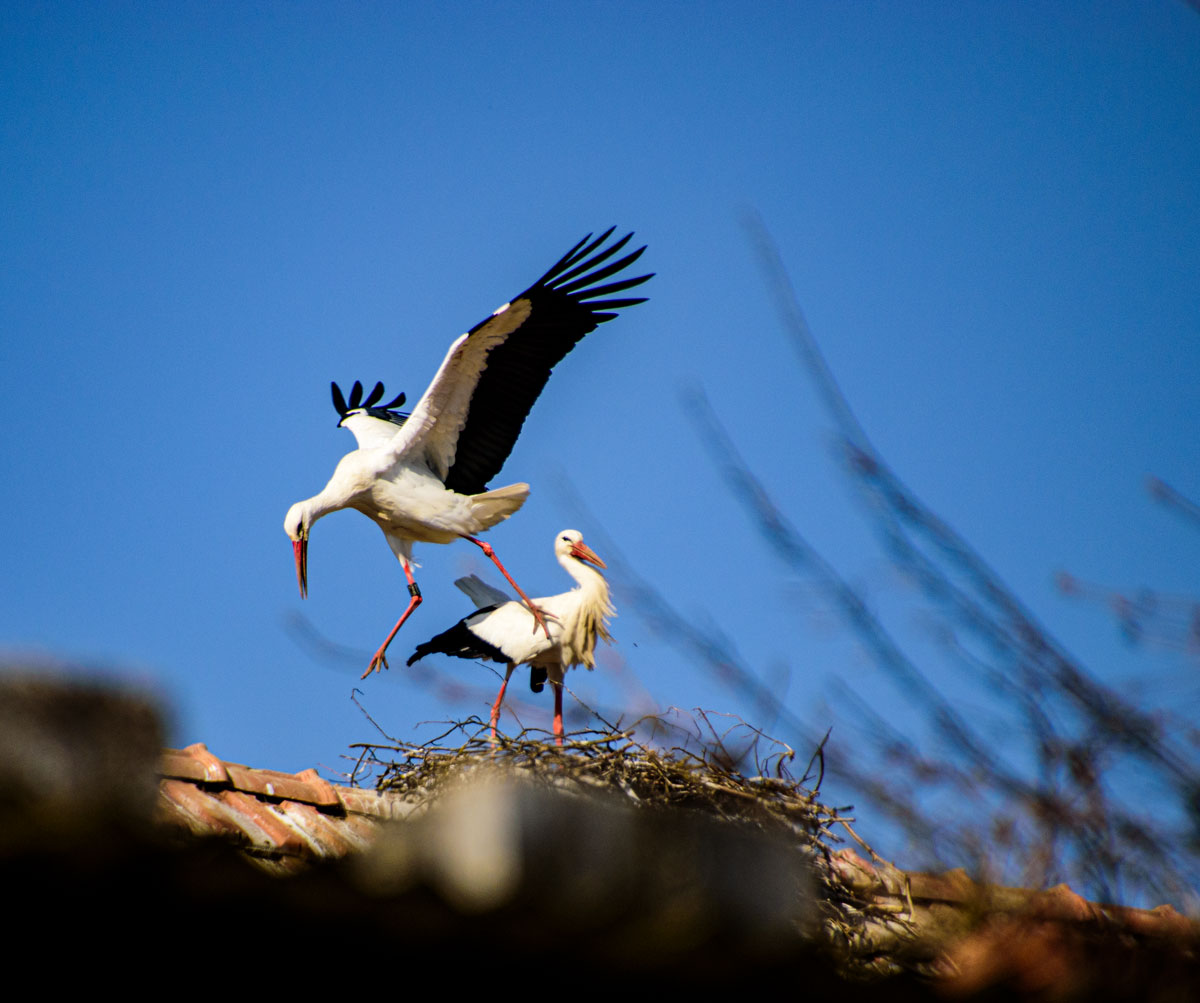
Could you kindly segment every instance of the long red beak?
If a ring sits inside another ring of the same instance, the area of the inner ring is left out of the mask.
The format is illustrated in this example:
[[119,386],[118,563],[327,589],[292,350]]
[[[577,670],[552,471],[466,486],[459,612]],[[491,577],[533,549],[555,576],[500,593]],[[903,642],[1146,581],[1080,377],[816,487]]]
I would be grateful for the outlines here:
[[578,559],[592,564],[602,569],[606,569],[606,564],[586,545],[582,541],[572,544],[571,552],[572,556]]
[[293,542],[294,554],[296,567],[297,579],[302,600],[307,597],[307,552],[308,542],[307,538],[303,538]]

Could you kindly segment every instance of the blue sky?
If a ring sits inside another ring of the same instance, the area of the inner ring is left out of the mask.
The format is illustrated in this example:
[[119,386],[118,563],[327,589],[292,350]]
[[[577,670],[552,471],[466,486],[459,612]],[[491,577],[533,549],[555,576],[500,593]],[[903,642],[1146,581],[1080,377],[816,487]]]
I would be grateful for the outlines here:
[[[775,558],[729,493],[680,397],[703,389],[728,434],[800,530],[871,601],[922,662],[926,643],[909,587],[889,568],[831,450],[832,432],[783,330],[742,220],[752,209],[771,231],[818,342],[869,436],[911,487],[968,539],[1079,658],[1116,686],[1196,719],[1196,659],[1127,646],[1102,608],[1057,595],[1056,570],[1121,587],[1196,595],[1200,534],[1146,495],[1148,473],[1200,498],[1200,17],[1183,2],[1131,4],[625,4],[6,4],[0,14],[0,201],[0,357],[6,544],[0,566],[0,645],[8,655],[86,666],[151,686],[173,709],[172,743],[206,742],[219,757],[270,768],[341,770],[348,744],[378,737],[350,696],[363,666],[406,602],[403,575],[376,528],[352,511],[322,520],[311,538],[309,600],[301,605],[282,519],[290,503],[318,492],[353,438],[337,428],[327,384],[378,381],[416,401],[452,339],[519,291],[585,233],[615,224],[648,244],[649,301],[589,335],[558,368],[496,485],[529,480],[531,501],[489,537],[519,582],[535,596],[567,588],[550,543],[567,526],[610,544],[683,614],[728,636],[743,660],[785,690],[786,706],[821,730],[840,719],[829,698],[835,683],[883,706],[901,728],[921,728],[822,597]],[[451,692],[401,668],[402,656],[469,610],[452,578],[484,568],[471,545],[418,548],[426,602],[396,640],[392,672],[362,684],[361,703],[393,736],[434,735],[420,722],[485,713],[499,679],[481,665],[448,659],[429,666]],[[580,698],[612,709],[703,708],[751,716],[752,705],[640,619],[615,576],[618,644],[593,675],[568,678]],[[321,658],[287,625],[298,612],[351,658]],[[524,722],[549,726],[551,699],[522,693]]]

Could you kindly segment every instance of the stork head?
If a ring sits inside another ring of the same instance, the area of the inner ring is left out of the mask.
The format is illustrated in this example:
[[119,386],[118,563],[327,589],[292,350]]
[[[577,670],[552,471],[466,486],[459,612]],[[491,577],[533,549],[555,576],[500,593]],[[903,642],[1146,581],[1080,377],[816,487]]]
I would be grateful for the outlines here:
[[291,506],[285,518],[284,527],[286,533],[293,542],[297,579],[302,599],[307,597],[307,553],[309,533],[312,521],[312,511],[307,502],[299,502]]
[[558,533],[555,544],[555,553],[561,557],[570,557],[603,569],[607,567],[604,561],[599,558],[583,541],[582,533],[576,530],[569,529]]

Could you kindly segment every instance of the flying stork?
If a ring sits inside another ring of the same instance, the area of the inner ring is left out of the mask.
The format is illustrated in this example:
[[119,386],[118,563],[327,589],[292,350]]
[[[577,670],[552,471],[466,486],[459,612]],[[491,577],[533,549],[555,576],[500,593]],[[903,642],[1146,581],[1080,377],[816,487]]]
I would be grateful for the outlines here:
[[532,631],[540,627],[549,638],[551,629],[499,561],[490,545],[475,537],[518,511],[530,492],[527,482],[486,490],[512,450],[525,419],[557,363],[590,331],[646,298],[610,298],[650,279],[650,274],[603,283],[639,259],[645,247],[610,261],[633,237],[631,233],[602,249],[615,227],[594,239],[588,234],[527,289],[452,343],[442,365],[410,415],[394,410],[404,403],[403,393],[384,406],[381,382],[364,400],[362,385],[356,381],[347,402],[336,382],[331,389],[339,425],[352,431],[359,447],[342,458],[325,488],[318,495],[290,506],[283,526],[292,543],[301,598],[307,596],[307,547],[312,524],[332,511],[355,507],[377,523],[403,568],[410,596],[409,603],[361,677],[388,665],[384,654],[398,631],[423,598],[412,573],[414,542],[448,544],[461,537],[481,547],[533,612]]
[[529,631],[529,615],[524,606],[474,576],[458,579],[455,584],[481,608],[449,629],[418,646],[406,663],[410,666],[428,654],[441,653],[463,658],[492,660],[507,663],[504,680],[490,713],[491,736],[494,743],[498,718],[510,677],[519,664],[531,665],[531,690],[540,693],[547,678],[555,690],[554,732],[556,745],[563,745],[562,690],[565,670],[580,663],[590,670],[594,667],[594,649],[598,638],[611,642],[607,619],[615,615],[606,580],[595,568],[606,569],[605,563],[584,543],[580,531],[567,529],[557,535],[553,549],[559,562],[577,583],[577,587],[559,595],[533,600],[549,620],[549,636]]

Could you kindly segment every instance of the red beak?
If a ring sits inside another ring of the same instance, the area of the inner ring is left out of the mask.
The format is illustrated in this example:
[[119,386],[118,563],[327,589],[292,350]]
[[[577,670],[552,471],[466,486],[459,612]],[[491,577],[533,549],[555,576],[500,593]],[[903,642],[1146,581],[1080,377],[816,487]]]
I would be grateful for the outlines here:
[[297,579],[302,600],[307,597],[307,551],[308,541],[306,537],[293,542]]
[[578,559],[592,564],[602,569],[606,569],[606,564],[586,545],[582,541],[572,544],[571,551],[571,555]]

